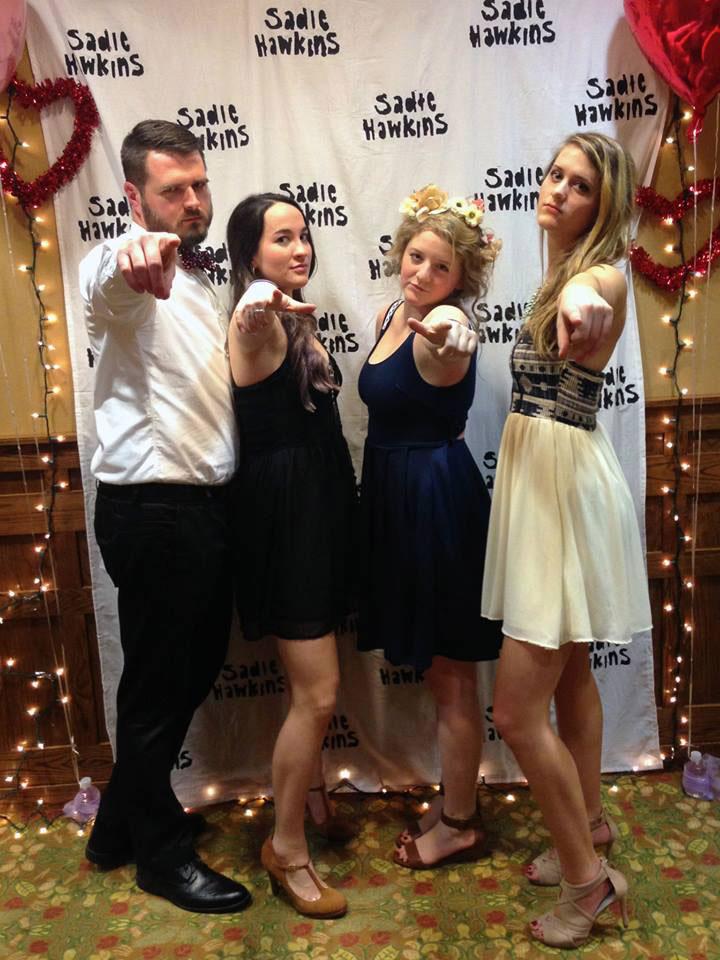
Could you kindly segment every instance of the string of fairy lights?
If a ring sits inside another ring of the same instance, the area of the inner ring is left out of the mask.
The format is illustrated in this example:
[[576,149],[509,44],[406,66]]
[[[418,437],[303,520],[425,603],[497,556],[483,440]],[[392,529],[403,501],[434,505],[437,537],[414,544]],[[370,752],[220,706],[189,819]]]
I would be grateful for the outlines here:
[[[699,263],[696,255],[687,258],[683,213],[662,216],[662,224],[676,230],[676,240],[665,243],[664,252],[677,254],[684,269],[679,274],[680,281],[675,308],[661,317],[661,322],[672,329],[674,350],[672,362],[659,368],[659,373],[670,380],[674,402],[673,414],[662,417],[665,430],[662,439],[672,466],[672,480],[660,488],[666,500],[665,515],[671,519],[674,536],[674,546],[660,562],[671,573],[670,584],[662,609],[672,620],[671,649],[667,652],[664,665],[663,704],[671,707],[671,739],[669,760],[674,760],[679,749],[682,757],[691,747],[692,703],[693,634],[695,627],[695,605],[694,584],[695,555],[694,524],[697,518],[697,507],[700,449],[699,442],[694,451],[682,449],[690,431],[684,430],[684,419],[690,408],[694,422],[696,417],[695,399],[688,403],[689,388],[681,383],[680,367],[683,357],[695,347],[694,340],[682,334],[685,306],[698,296],[698,282],[703,276],[709,280],[711,267],[716,251],[710,238],[706,264]],[[693,119],[692,110],[682,110],[676,97],[671,124],[664,143],[676,151],[681,190],[679,197],[689,198],[694,214],[694,233],[697,234],[697,198],[699,194],[695,155],[691,164],[684,159],[682,125]],[[687,511],[688,494],[694,497],[694,509]],[[691,473],[693,452],[695,457],[695,478]],[[693,183],[688,187],[688,174],[693,174]],[[688,552],[691,560],[688,574]]]
[[[73,772],[78,781],[77,752],[72,728],[64,649],[55,639],[49,602],[54,597],[56,613],[60,613],[59,598],[52,588],[55,577],[52,543],[55,530],[54,518],[57,497],[69,484],[59,479],[57,462],[58,448],[66,439],[52,431],[53,400],[62,390],[53,377],[61,369],[55,358],[56,347],[51,340],[51,328],[58,318],[46,302],[41,255],[50,248],[50,240],[41,235],[44,218],[38,211],[41,205],[18,199],[15,206],[22,217],[28,240],[29,260],[16,265],[17,269],[30,284],[36,315],[36,355],[40,365],[41,406],[31,414],[34,428],[32,467],[28,464],[16,423],[16,445],[24,494],[30,510],[35,511],[43,517],[42,533],[33,532],[31,566],[35,573],[31,585],[17,584],[0,596],[0,625],[4,624],[25,607],[41,605],[44,611],[55,666],[52,670],[32,671],[22,670],[17,656],[7,656],[0,660],[0,685],[17,684],[38,692],[37,699],[41,699],[41,688],[45,694],[43,706],[30,701],[24,711],[32,720],[33,735],[16,743],[17,760],[13,769],[6,770],[0,783],[0,799],[10,801],[30,786],[30,759],[34,751],[45,750],[45,725],[60,705],[63,713],[69,742]],[[6,109],[0,115],[11,144],[11,153],[0,160],[0,178],[3,188],[2,199],[7,229],[9,206],[16,198],[7,185],[8,174],[16,170],[19,150],[29,148],[18,133],[11,117],[14,93],[12,83],[8,89]],[[31,814],[21,826],[4,814],[0,814],[0,820],[8,821],[18,834],[39,818],[42,832],[54,821],[45,811],[42,796]],[[42,465],[40,493],[30,489],[28,474],[31,468],[35,474],[38,460]]]

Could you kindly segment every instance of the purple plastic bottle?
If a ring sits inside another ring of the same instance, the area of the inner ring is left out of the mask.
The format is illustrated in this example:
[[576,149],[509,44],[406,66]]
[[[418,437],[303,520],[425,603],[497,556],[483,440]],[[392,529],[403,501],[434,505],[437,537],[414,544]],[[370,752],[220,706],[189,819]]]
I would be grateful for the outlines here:
[[90,777],[82,777],[79,782],[79,790],[73,799],[64,805],[63,811],[66,816],[80,824],[84,824],[96,816],[100,801],[100,791],[93,785]]
[[682,783],[684,791],[690,796],[699,799],[713,799],[712,789],[710,784],[707,766],[700,752],[695,750],[690,753],[690,759],[684,765],[682,776]]

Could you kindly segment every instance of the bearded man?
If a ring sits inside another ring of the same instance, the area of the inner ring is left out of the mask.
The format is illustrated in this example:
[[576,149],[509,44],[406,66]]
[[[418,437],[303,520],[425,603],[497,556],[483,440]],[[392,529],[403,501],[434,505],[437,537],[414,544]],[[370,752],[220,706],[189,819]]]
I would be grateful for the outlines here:
[[226,346],[227,314],[197,262],[197,245],[205,239],[212,217],[212,203],[203,153],[197,137],[175,123],[148,119],[136,125],[123,142],[121,158],[133,223],[127,235],[98,245],[80,264],[80,283],[88,332],[96,361],[94,408],[98,442],[90,467],[97,482],[95,534],[107,571],[117,588],[123,669],[118,689],[115,763],[86,850],[86,857],[103,870],[136,861],[138,886],[187,910],[205,913],[235,912],[250,904],[250,895],[242,885],[212,870],[195,854],[194,838],[206,825],[200,814],[184,814],[169,780],[195,709],[205,698],[225,658],[232,604],[227,488],[236,466],[237,446]]

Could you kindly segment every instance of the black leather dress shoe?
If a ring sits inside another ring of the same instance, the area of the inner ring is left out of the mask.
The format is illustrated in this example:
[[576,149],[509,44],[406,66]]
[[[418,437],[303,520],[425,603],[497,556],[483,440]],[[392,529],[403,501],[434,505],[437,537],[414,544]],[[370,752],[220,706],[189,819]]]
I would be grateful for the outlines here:
[[[134,861],[134,853],[129,840],[119,844],[108,844],[98,843],[91,832],[85,851],[85,858],[102,870],[106,871],[118,868]],[[194,840],[210,828],[208,822],[200,812],[189,812],[184,815]]]
[[155,869],[138,866],[136,882],[142,890],[164,898],[178,907],[191,912],[216,914],[238,912],[250,905],[252,899],[248,890],[241,884],[213,870],[197,856],[186,863],[174,868]]

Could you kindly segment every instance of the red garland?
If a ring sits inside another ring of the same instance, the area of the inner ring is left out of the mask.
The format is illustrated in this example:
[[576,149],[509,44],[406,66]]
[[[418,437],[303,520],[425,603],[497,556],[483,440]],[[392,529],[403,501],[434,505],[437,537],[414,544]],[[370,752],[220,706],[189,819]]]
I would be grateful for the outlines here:
[[62,187],[74,179],[89,153],[94,130],[99,126],[100,120],[96,104],[88,87],[69,78],[59,78],[55,80],[45,80],[32,86],[14,78],[8,89],[22,107],[40,110],[58,100],[66,98],[71,99],[75,107],[73,133],[62,153],[51,167],[33,181],[28,183],[19,177],[0,147],[0,181],[4,190],[9,191],[25,207],[39,207]]
[[[634,245],[630,252],[630,260],[636,270],[659,287],[670,292],[676,292],[690,276],[704,277],[712,264],[720,257],[720,225],[712,233],[709,239],[687,263],[669,267],[658,264],[643,247]],[[720,177],[714,180],[705,179],[685,190],[672,201],[664,197],[651,188],[647,187],[640,188],[636,194],[636,201],[639,206],[650,210],[660,217],[677,222],[702,199],[720,192]]]

